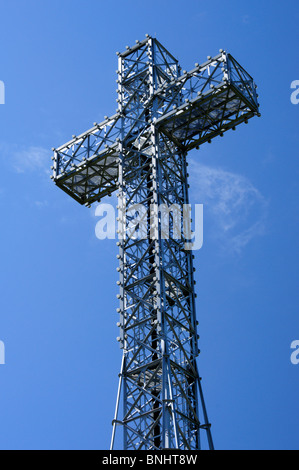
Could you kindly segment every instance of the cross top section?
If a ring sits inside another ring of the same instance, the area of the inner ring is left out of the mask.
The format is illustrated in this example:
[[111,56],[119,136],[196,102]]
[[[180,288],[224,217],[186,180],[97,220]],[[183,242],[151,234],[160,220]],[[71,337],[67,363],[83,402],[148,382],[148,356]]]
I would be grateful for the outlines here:
[[259,114],[258,97],[254,80],[232,56],[221,49],[215,57],[208,56],[206,62],[200,65],[197,62],[191,71],[182,71],[177,59],[156,39],[147,35],[146,39],[126,49],[123,53],[118,53],[117,88],[117,99],[118,107],[116,113],[110,117],[106,116],[104,120],[79,136],[74,136],[68,143],[54,150],[52,178],[56,185],[81,204],[90,205],[117,190],[120,156],[137,148],[146,148],[149,132],[157,132],[164,135],[177,147],[178,151],[185,153],[218,136],[223,136],[225,132]]

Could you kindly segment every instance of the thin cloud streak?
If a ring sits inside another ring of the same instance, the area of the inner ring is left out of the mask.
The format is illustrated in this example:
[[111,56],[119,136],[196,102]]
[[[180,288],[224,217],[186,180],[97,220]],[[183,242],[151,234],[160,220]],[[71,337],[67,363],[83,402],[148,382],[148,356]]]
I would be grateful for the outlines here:
[[14,151],[12,155],[12,161],[13,167],[17,173],[23,173],[36,171],[48,174],[50,174],[50,168],[51,162],[50,153],[49,149],[44,149],[46,148],[32,146],[27,149],[20,150],[18,151]]
[[51,175],[51,150],[40,146],[30,146],[26,147],[16,144],[0,143],[0,159],[12,170],[20,174],[37,172],[46,175]]
[[205,219],[207,217],[208,232],[205,231],[205,235],[212,237],[223,250],[227,253],[231,253],[240,254],[245,247],[255,238],[264,234],[266,229],[267,208],[268,204],[264,197],[256,187],[245,177],[222,169],[209,166],[190,160],[189,166],[191,189],[191,197],[193,201],[204,204]]

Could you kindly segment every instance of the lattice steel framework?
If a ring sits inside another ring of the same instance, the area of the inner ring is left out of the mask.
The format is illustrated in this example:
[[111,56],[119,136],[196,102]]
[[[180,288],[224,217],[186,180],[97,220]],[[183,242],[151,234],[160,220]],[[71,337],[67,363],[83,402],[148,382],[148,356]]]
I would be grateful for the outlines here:
[[[70,142],[55,150],[52,178],[56,184],[79,203],[89,205],[116,191],[118,198],[119,293],[120,335],[118,339],[123,350],[123,356],[111,444],[113,449],[116,426],[122,426],[124,436],[124,449],[199,449],[203,447],[201,435],[205,434],[208,448],[213,449],[213,443],[199,376],[196,359],[199,353],[194,288],[192,251],[186,248],[186,237],[174,237],[176,207],[180,210],[188,204],[188,178],[186,156],[188,151],[259,114],[256,87],[252,78],[232,56],[221,50],[219,54],[188,72],[182,72],[177,60],[154,38],[148,36],[141,42],[137,41],[135,46],[118,55],[118,106],[117,113],[78,137],[74,136]],[[169,236],[164,232],[165,228],[161,220],[161,207],[170,209],[168,222]],[[136,229],[135,213],[142,214],[142,236],[131,236]]]

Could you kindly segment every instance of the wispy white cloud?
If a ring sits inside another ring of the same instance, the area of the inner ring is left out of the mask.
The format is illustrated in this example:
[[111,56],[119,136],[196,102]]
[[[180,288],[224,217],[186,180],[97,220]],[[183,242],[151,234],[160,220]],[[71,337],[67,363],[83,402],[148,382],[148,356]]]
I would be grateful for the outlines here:
[[42,147],[32,146],[25,149],[12,149],[11,154],[12,158],[11,159],[12,165],[15,171],[19,173],[23,173],[36,171],[48,174],[50,174],[51,158],[50,159],[51,154],[49,150]]
[[30,146],[26,147],[18,144],[5,143],[1,142],[0,145],[0,159],[12,170],[18,173],[28,173],[37,172],[49,175],[51,172],[50,168],[52,163],[51,159],[52,153],[50,149],[39,146]]
[[[39,180],[44,185],[44,188],[48,187],[49,179],[52,172],[51,170],[52,160],[51,161],[52,151],[41,146],[27,146],[27,147],[14,143],[0,142],[0,164],[7,170],[9,175],[12,172],[20,175],[21,179],[24,176],[26,184],[34,178]],[[27,201],[34,207],[38,209],[43,209],[49,204],[44,194],[40,200],[36,193],[32,187],[32,191],[27,191],[25,196]],[[29,180],[25,178],[28,176]],[[1,195],[1,188],[0,190],[0,197]]]
[[189,165],[191,178],[191,196],[194,202],[205,204],[205,217],[209,218],[209,230],[208,235],[205,229],[205,235],[211,236],[227,252],[240,253],[242,250],[252,239],[265,233],[265,229],[267,209],[267,201],[257,188],[244,176],[221,169],[205,165],[191,159]]
[[40,209],[43,209],[49,205],[49,202],[47,200],[43,200],[41,201],[38,200],[34,201],[34,206]]

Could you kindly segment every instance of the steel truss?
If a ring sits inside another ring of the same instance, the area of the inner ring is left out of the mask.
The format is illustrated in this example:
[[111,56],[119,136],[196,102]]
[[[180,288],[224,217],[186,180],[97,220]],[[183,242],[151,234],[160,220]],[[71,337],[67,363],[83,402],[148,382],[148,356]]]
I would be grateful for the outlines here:
[[[251,76],[224,50],[189,72],[182,72],[177,60],[154,38],[148,37],[118,56],[118,108],[116,114],[59,148],[54,153],[53,179],[57,185],[77,201],[88,206],[116,190],[118,198],[119,294],[120,334],[118,340],[123,351],[123,356],[111,444],[113,448],[117,425],[123,429],[124,449],[201,449],[203,433],[209,449],[214,449],[196,359],[199,353],[195,301],[192,251],[186,248],[186,240],[181,220],[180,237],[173,235],[178,225],[175,214],[176,207],[182,212],[188,204],[188,178],[186,156],[188,151],[259,114],[256,87]],[[166,226],[161,211],[161,207],[168,208]],[[139,221],[136,227],[136,213]]]

